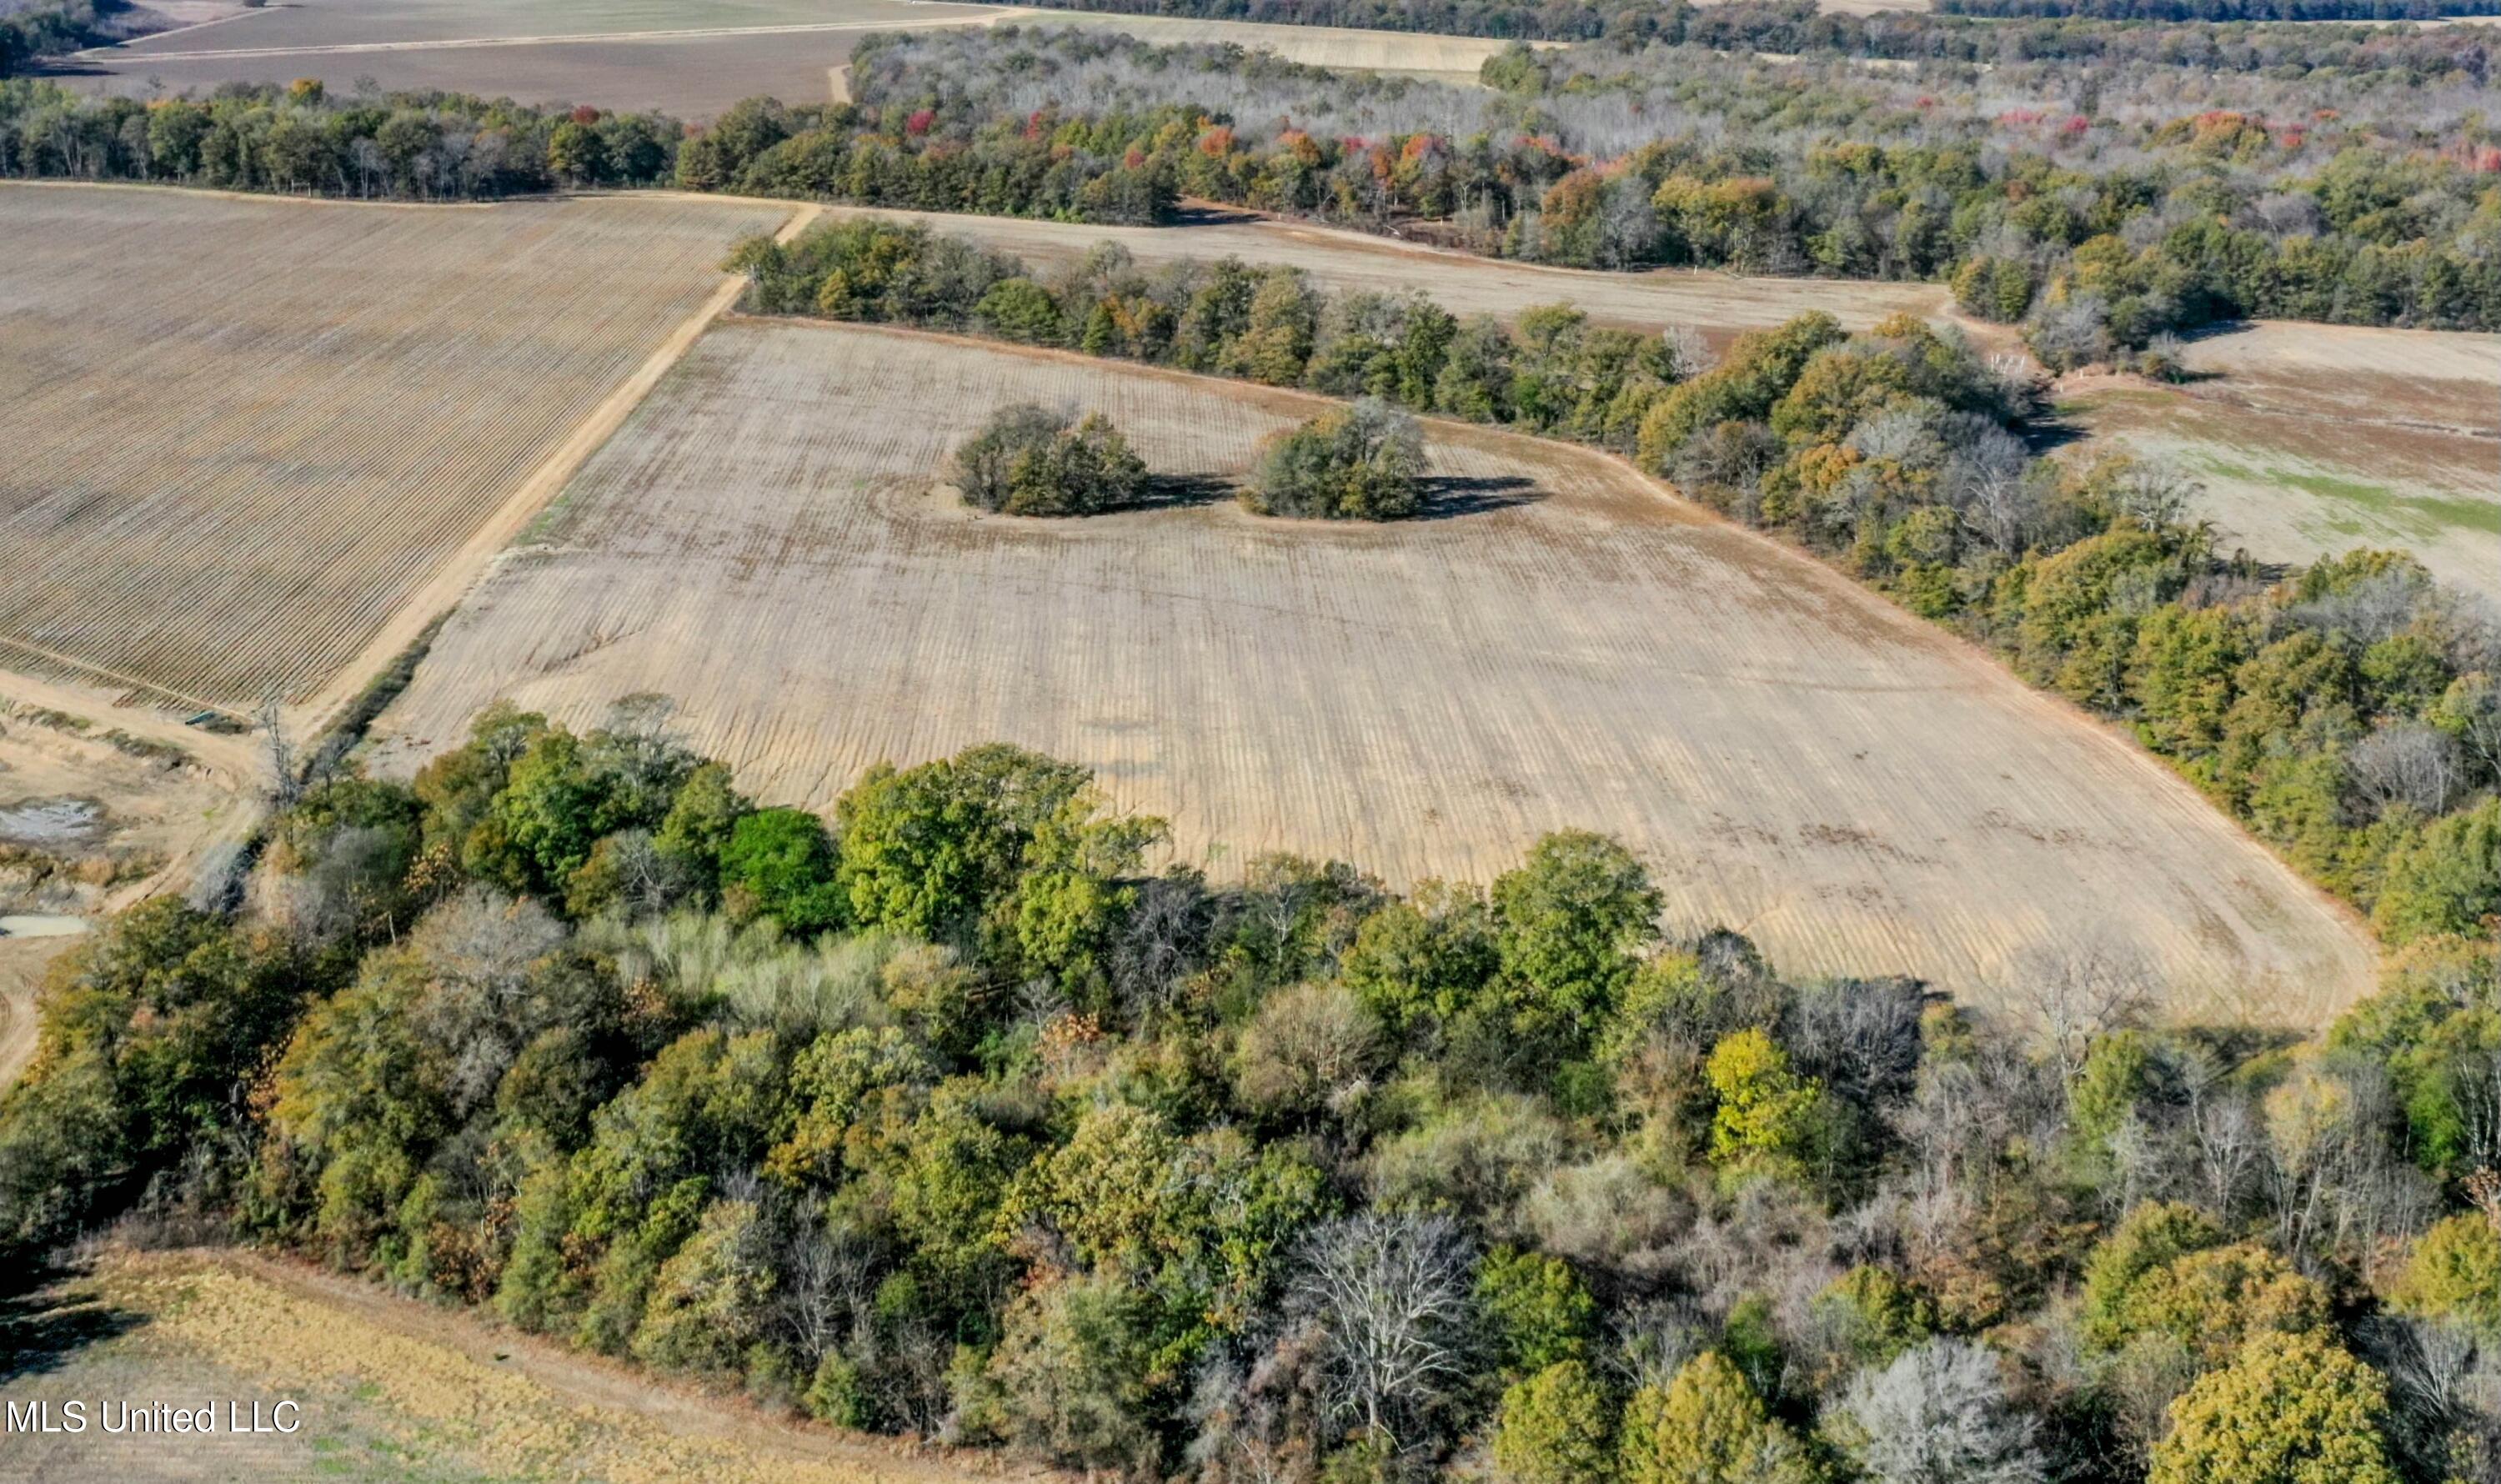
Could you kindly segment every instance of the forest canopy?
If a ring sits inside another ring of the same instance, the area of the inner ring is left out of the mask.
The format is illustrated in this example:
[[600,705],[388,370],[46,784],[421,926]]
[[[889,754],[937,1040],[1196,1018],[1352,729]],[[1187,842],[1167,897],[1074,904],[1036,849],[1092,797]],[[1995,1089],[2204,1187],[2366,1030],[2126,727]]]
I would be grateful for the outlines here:
[[235,915],[153,900],[60,960],[42,996],[39,1059],[0,1102],[0,1239],[16,1267],[50,1244],[104,1228],[263,1243],[778,1409],[1135,1478],[1265,1484],[1478,1477],[1481,1461],[1518,1480],[2032,1481],[2478,1480],[2501,1459],[2501,990],[2488,938],[2431,936],[2392,957],[2384,988],[2318,1040],[2150,1019],[2162,987],[2103,961],[2045,956],[2005,1016],[1976,1014],[1903,979],[1787,980],[1734,933],[1665,933],[1646,864],[1601,834],[1549,834],[1492,882],[1390,890],[1349,863],[1270,855],[1225,882],[1156,862],[1161,822],[1120,812],[1084,769],[998,744],[861,777],[825,815],[754,805],[640,698],[586,734],[501,706],[406,785],[330,766],[273,823]]

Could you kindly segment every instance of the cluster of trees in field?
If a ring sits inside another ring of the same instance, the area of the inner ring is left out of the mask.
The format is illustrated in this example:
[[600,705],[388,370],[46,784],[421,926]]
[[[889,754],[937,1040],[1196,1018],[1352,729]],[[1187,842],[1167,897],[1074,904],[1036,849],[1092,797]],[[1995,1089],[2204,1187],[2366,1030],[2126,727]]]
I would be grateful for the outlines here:
[[331,94],[315,79],[287,84],[228,84],[202,98],[85,97],[40,79],[0,80],[0,176],[158,182],[237,190],[422,200],[492,198],[548,191],[560,186],[660,185],[670,181],[684,125],[663,116],[608,114],[591,108],[542,109],[447,92]]
[[2244,557],[2218,553],[2186,482],[2120,457],[2085,464],[2034,456],[2022,438],[2036,389],[1955,336],[1901,315],[1854,336],[1818,313],[1740,339],[1717,362],[1699,335],[1651,336],[1594,324],[1567,304],[1532,309],[1510,327],[1487,316],[1459,320],[1424,295],[1326,294],[1294,268],[1181,261],[1144,272],[1115,244],[1052,274],[916,226],[853,221],[820,225],[787,245],[752,238],[731,260],[751,275],[750,308],[982,333],[1313,390],[1601,445],[1626,455],[1696,499],[1818,551],[1913,610],[1989,642],[2026,678],[2123,723],[2311,877],[2369,912],[2386,941],[2468,930],[2501,906],[2501,632],[2401,554],[2358,552],[2270,582]]
[[[1033,517],[1085,516],[1138,506],[1152,483],[1146,465],[1107,417],[1023,403],[1003,407],[950,455],[949,474],[966,502],[988,512]],[[1309,519],[1391,520],[1415,516],[1422,507],[1424,455],[1420,429],[1414,416],[1368,396],[1281,431],[1263,442],[1253,472],[1238,492],[1243,504],[1257,514]]]
[[1241,497],[1248,507],[1260,514],[1299,518],[1382,521],[1413,517],[1422,508],[1424,454],[1420,428],[1414,417],[1375,395],[1367,395],[1266,439]]
[[1039,517],[1089,515],[1136,504],[1147,491],[1150,480],[1146,466],[1107,417],[1092,413],[1081,420],[1068,412],[1027,403],[1000,408],[978,433],[955,450],[950,462],[954,481],[965,501],[989,512]]
[[638,703],[585,735],[500,707],[407,786],[331,772],[279,817],[235,917],[158,900],[113,921],[52,970],[36,1065],[0,1102],[0,1235],[13,1261],[135,1208],[143,1231],[241,1233],[587,1347],[852,1427],[998,1445],[1054,1465],[1206,1484],[1352,1484],[1445,1477],[1517,1484],[2477,1484],[2501,1476],[2501,995],[2489,939],[2425,938],[2391,960],[2384,990],[2315,1040],[2249,1028],[2156,1029],[2125,965],[2077,953],[2021,971],[2003,1019],[1962,1009],[1903,979],[1785,981],[1731,933],[1668,940],[1643,862],[1602,835],[1550,834],[1488,887],[1429,882],[1401,897],[1347,863],[1268,856],[1228,884],[1147,863],[1161,826],[1110,808],[1084,770],[1001,745],[863,777],[825,817],[752,804]]

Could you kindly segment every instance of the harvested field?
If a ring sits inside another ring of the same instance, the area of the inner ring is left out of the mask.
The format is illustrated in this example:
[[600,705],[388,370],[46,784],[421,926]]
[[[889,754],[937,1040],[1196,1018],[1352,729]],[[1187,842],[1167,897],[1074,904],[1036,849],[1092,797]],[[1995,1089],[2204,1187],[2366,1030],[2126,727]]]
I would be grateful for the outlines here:
[[1448,251],[1357,231],[1212,210],[1203,220],[1173,227],[1121,227],[833,206],[826,215],[920,221],[1044,265],[1074,263],[1098,242],[1117,242],[1147,265],[1184,257],[1238,257],[1250,264],[1299,267],[1332,290],[1399,293],[1420,288],[1459,316],[1483,313],[1508,318],[1533,306],[1568,301],[1605,322],[1648,329],[1684,323],[1724,339],[1742,330],[1774,325],[1813,309],[1833,314],[1847,328],[1862,328],[1899,311],[1942,317],[1949,301],[1939,286],[1743,276],[1691,270],[1612,273],[1535,265]]
[[519,8],[468,0],[310,0],[253,13],[256,19],[91,51],[59,68],[65,80],[95,90],[134,93],[314,77],[342,91],[368,78],[386,89],[445,89],[622,109],[659,109],[693,118],[711,117],[743,97],[768,92],[796,102],[822,99],[858,40],[874,31],[1014,21],[1123,31],[1156,43],[1227,42],[1314,65],[1405,73],[1474,84],[1483,62],[1507,44],[1489,39],[1296,25],[1102,15],[925,0],[712,0],[688,7],[645,0],[576,0]]
[[[2289,563],[2365,544],[2410,549],[2444,578],[2501,602],[2501,336],[2265,321],[2214,334],[2190,344],[2187,359],[2201,380],[2173,388],[2131,377],[2074,381],[2060,393],[2067,416],[2093,442],[2168,460],[2207,486],[2206,515],[2261,559]],[[1534,305],[1569,301],[1604,321],[1642,329],[1689,324],[1716,342],[1817,309],[1856,329],[1902,311],[1943,321],[1957,318],[1938,286],[1765,278],[1673,270],[1637,274],[1588,272],[1481,258],[1345,230],[1223,214],[1187,226],[1134,229],[828,207],[830,214],[920,219],[1047,266],[1076,261],[1097,241],[1117,241],[1143,264],[1197,255],[1300,267],[1333,289],[1397,292],[1420,286],[1453,311],[1511,317]],[[2019,354],[2019,343],[2003,327],[1965,323],[1985,345]]]
[[2204,483],[2208,495],[2202,510],[2224,533],[2226,548],[2241,544],[2264,559],[2290,562],[2364,545],[2409,550],[2445,581],[2501,604],[2501,336],[2269,322],[2192,343],[2186,359],[2201,379],[2175,389],[2122,378],[2082,381],[2062,390],[2071,417],[2098,442],[2166,460]]
[[2178,1006],[2310,1024],[2367,987],[2373,953],[2357,928],[2149,757],[2015,681],[1989,658],[1783,548],[1702,515],[1604,455],[1485,429],[1435,424],[1430,518],[1384,528],[1259,521],[1223,499],[1065,523],[979,518],[932,486],[945,455],[996,405],[1024,398],[1108,412],[1158,471],[1217,481],[1243,470],[1258,437],[1326,404],[1307,396],[905,332],[741,320],[714,329],[579,476],[554,511],[461,608],[378,729],[377,766],[400,774],[461,738],[473,714],[501,695],[584,726],[632,691],[676,696],[684,734],[768,801],[822,806],[873,761],[913,762],[998,737],[1093,766],[1119,803],[1171,818],[1176,855],[1226,875],[1266,850],[1342,856],[1404,884],[1425,875],[1489,879],[1542,831],[1575,825],[1618,832],[1652,861],[1680,928],[1722,924],[1751,933],[1790,973],[1908,971],[1984,1000],[2047,958],[2089,953],[2158,975]]
[[688,118],[709,118],[743,97],[763,93],[809,104],[836,96],[834,77],[867,30],[792,33],[771,31],[702,37],[614,38],[454,49],[417,47],[354,52],[204,53],[159,60],[105,52],[83,58],[80,71],[57,79],[80,89],[144,97],[163,90],[205,92],[228,83],[266,83],[317,77],[334,91],[345,92],[366,78],[389,91],[461,91],[535,104],[585,104],[614,112],[656,110]]
[[1286,24],[1050,11],[1028,13],[1019,23],[1042,26],[1061,25],[1124,33],[1156,45],[1230,43],[1250,50],[1270,51],[1287,60],[1335,69],[1417,75],[1453,83],[1476,84],[1483,63],[1511,44],[1507,41],[1473,37]]
[[[705,1397],[492,1325],[479,1316],[394,1298],[354,1281],[234,1251],[111,1252],[86,1272],[59,1279],[0,1313],[0,1400],[87,1400],[89,1425],[83,1433],[12,1437],[0,1455],[0,1480],[87,1481],[226,1480],[280,1484],[319,1478],[410,1484],[597,1479],[616,1484],[962,1484],[979,1479],[1048,1479],[976,1459],[956,1460],[780,1421],[736,1400]],[[292,1435],[105,1435],[97,1422],[97,1398],[244,1407],[295,1400],[303,1427]]]
[[0,262],[0,442],[12,455],[0,477],[0,537],[14,579],[0,594],[0,666],[132,690],[183,704],[247,708],[273,691],[301,702],[336,677],[483,531],[500,545],[493,521],[574,431],[721,301],[720,255],[737,236],[785,220],[790,209],[678,200],[564,200],[478,208],[413,208],[231,198],[162,190],[0,186],[11,249]]
[[822,101],[856,44],[871,32],[939,25],[990,24],[1018,13],[998,7],[880,0],[671,8],[593,2],[560,7],[314,4],[253,13],[273,17],[274,24],[222,27],[142,46],[99,49],[64,67],[64,82],[92,90],[143,94],[162,88],[204,91],[225,83],[282,82],[311,76],[343,92],[367,79],[389,90],[457,90],[534,103],[584,103],[612,110],[656,109],[689,118],[710,118],[741,98],[764,93],[798,102]]
[[954,17],[1015,14],[1015,8],[904,0],[555,0],[519,7],[495,0],[300,0],[212,30],[149,38],[116,50],[135,56],[466,43],[483,40],[526,41],[557,37],[846,26],[891,29]]

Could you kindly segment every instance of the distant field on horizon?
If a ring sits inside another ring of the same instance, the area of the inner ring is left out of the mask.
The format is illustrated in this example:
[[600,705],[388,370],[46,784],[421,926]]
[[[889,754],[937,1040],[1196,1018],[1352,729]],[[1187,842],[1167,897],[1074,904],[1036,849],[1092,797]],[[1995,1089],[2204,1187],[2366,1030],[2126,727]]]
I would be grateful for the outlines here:
[[725,287],[717,263],[737,236],[783,222],[787,210],[683,200],[574,199],[476,207],[417,208],[240,198],[148,188],[0,186],[10,246],[0,265],[0,538],[13,579],[0,592],[0,665],[248,710],[273,690],[296,700],[329,681],[592,413]]
[[1473,84],[1483,62],[1508,43],[1430,34],[1097,14],[925,0],[705,0],[690,6],[656,0],[555,0],[520,9],[478,0],[306,0],[83,54],[61,69],[63,82],[91,90],[204,89],[234,82],[282,82],[312,76],[344,92],[364,78],[391,90],[439,89],[625,110],[657,109],[691,118],[711,117],[741,98],[768,92],[793,102],[823,101],[859,40],[877,30],[1014,22],[1124,31],[1156,43],[1229,42],[1316,65],[1410,73]]
[[2200,378],[2179,388],[2133,384],[2082,386],[2069,394],[2071,416],[2098,444],[2164,460],[2204,483],[2208,494],[2200,513],[2217,522],[2226,550],[2243,545],[2262,560],[2294,561],[2362,546],[2404,549],[2459,590],[2501,604],[2501,335],[2269,321],[2189,342],[2184,359]]
[[1781,547],[1698,513],[1604,455],[1482,428],[1433,425],[1440,517],[1382,528],[1259,521],[1226,499],[1068,523],[978,518],[932,486],[945,455],[993,408],[1020,398],[1108,412],[1156,469],[1217,487],[1242,472],[1259,436],[1325,404],[1318,399],[1120,365],[873,329],[738,320],[710,331],[455,615],[376,730],[376,766],[400,774],[462,738],[475,712],[500,697],[586,727],[630,692],[672,695],[682,735],[766,801],[822,807],[874,761],[913,762],[1001,738],[1085,763],[1122,805],[1171,817],[1177,856],[1227,876],[1268,850],[1341,857],[1402,884],[1428,875],[1488,880],[1543,831],[1576,826],[1618,833],[1652,861],[1679,928],[1723,925],[1753,935],[1787,973],[1906,972],[1983,1000],[2036,960],[2088,952],[2137,965],[2192,1004],[2312,1024],[2367,987],[2374,954],[2359,930],[2149,757],[2022,686],[1985,656]]

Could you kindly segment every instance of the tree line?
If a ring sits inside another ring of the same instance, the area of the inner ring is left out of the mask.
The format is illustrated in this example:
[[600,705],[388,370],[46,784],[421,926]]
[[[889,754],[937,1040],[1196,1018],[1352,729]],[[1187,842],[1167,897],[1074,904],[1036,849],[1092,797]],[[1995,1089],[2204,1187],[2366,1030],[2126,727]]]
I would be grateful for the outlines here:
[[571,186],[653,186],[1110,223],[1163,221],[1183,195],[1428,236],[1479,252],[1582,267],[1700,266],[1761,273],[1950,281],[1968,313],[2025,325],[2034,352],[2055,369],[2132,359],[2160,337],[2222,319],[2256,316],[2450,328],[2501,327],[2501,196],[2487,185],[2501,158],[2478,114],[2424,134],[2421,96],[2388,74],[2347,97],[2335,116],[2286,123],[2273,114],[2306,84],[2266,79],[2237,89],[2248,106],[2168,115],[2162,79],[1988,75],[1988,85],[2075,88],[2080,111],[2016,110],[1990,118],[1929,108],[1938,80],[1827,65],[1809,93],[1780,71],[1694,47],[1505,53],[1486,64],[1490,94],[1404,80],[1352,79],[1217,47],[1151,47],[1118,36],[1000,28],[870,39],[853,61],[854,103],[795,107],[750,98],[695,132],[667,118],[523,107],[448,94],[327,95],[317,84],[222,89],[206,99],[83,99],[43,82],[0,83],[0,172],[418,199],[499,196]]
[[991,1446],[1067,1467],[1214,1484],[1360,1484],[1489,1477],[1511,1484],[2426,1484],[2491,1479],[2501,1455],[2501,995],[2489,937],[2425,937],[2390,959],[2382,990],[2318,1037],[2154,1023],[2158,986],[2113,958],[2054,951],[2012,971],[1994,1013],[1896,979],[1788,980],[1733,933],[1666,934],[1644,862],[1601,834],[1549,834],[1490,884],[1424,883],[1402,896],[1347,863],[1270,855],[1228,883],[1150,861],[1162,825],[1114,808],[1084,769],[1002,745],[863,775],[824,815],[758,805],[668,736],[665,708],[638,697],[586,734],[501,706],[405,785],[332,767],[276,818],[234,915],[160,898],[111,921],[50,970],[35,1064],[0,1100],[0,1238],[21,1275],[48,1245],[101,1229],[261,1242],[658,1370],[850,1427]]
[[2495,0],[1940,0],[1937,9],[1944,14],[1992,17],[2080,16],[2103,19],[2170,22],[2280,22],[2427,20],[2451,16],[2481,16],[2501,13]]
[[0,80],[0,176],[162,182],[224,189],[415,200],[485,199],[545,192],[561,186],[651,186],[670,182],[684,125],[664,116],[604,113],[590,108],[540,109],[446,91],[331,94],[315,79],[287,84],[224,84],[206,97],[85,97],[40,79]]
[[122,38],[115,19],[131,9],[123,0],[36,0],[0,9],[0,79],[20,73],[42,60]]
[[[2485,251],[2501,224],[2483,125],[2471,119],[2436,148],[2404,118],[2406,92],[2387,88],[2339,121],[2270,122],[2298,85],[2266,89],[2248,108],[2126,119],[2179,105],[2151,81],[2144,105],[2106,82],[2101,103],[1979,118],[1932,110],[1938,82],[1828,69],[1805,96],[1760,66],[1684,49],[1549,53],[1515,48],[1484,66],[1498,99],[1458,109],[1456,89],[1268,74],[1226,83],[1213,75],[1220,48],[1163,48],[1102,34],[999,28],[880,37],[856,53],[852,86],[861,103],[932,120],[932,132],[979,139],[1000,126],[1041,127],[1171,181],[1171,193],[1378,229],[1390,226],[1482,253],[1591,269],[1688,266],[1769,274],[1952,281],[1970,313],[2026,324],[2041,355],[2058,370],[2139,351],[2157,335],[2250,316],[2460,329],[2501,327],[2501,256]],[[1437,116],[1462,120],[1439,130],[1414,121]]]
[[2471,930],[2501,905],[2501,632],[2402,553],[2351,552],[2274,581],[2244,555],[2219,553],[2187,481],[2118,455],[2084,464],[2034,455],[2023,441],[2038,388],[1982,358],[1961,335],[1900,315],[1853,336],[1819,312],[1741,338],[1719,358],[1692,332],[1654,336],[1598,325],[1568,304],[1533,308],[1509,326],[1488,316],[1459,320],[1423,294],[1331,294],[1293,268],[1183,260],[1145,271],[1112,243],[1051,273],[921,226],[856,220],[818,224],[787,245],[753,237],[729,261],[750,275],[749,309],[978,333],[1337,395],[1595,444],[1623,454],[1695,499],[1820,553],[1905,606],[1991,645],[2025,678],[2123,724],[2305,873],[2370,914],[2385,942]]
[[[1696,45],[1723,51],[1994,63],[2027,60],[2137,61],[2229,71],[2404,68],[2431,72],[2462,68],[2485,75],[2490,40],[2443,30],[2399,30],[2319,21],[2385,21],[2381,10],[2426,0],[2033,0],[2076,5],[2073,10],[2010,13],[2005,24],[1983,19],[1982,0],[1942,3],[1936,13],[1897,11],[1852,14],[1826,10],[1811,0],[1731,0],[1721,3],[1550,0],[1534,7],[1504,0],[1038,0],[1046,8],[1269,23],[1333,26],[1544,42]],[[2427,0],[2431,15],[2486,15],[2488,0]],[[2096,6],[2181,4],[2192,14],[2103,14]],[[2287,5],[2303,9],[2297,19],[2273,13]],[[2343,7],[2341,15],[2311,15],[2312,8]]]

